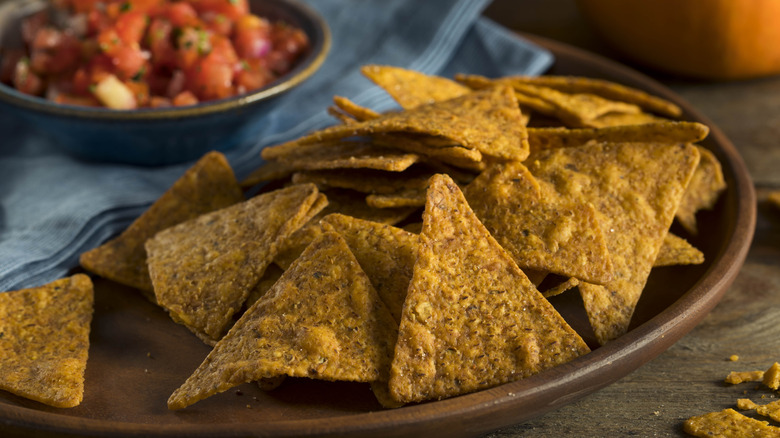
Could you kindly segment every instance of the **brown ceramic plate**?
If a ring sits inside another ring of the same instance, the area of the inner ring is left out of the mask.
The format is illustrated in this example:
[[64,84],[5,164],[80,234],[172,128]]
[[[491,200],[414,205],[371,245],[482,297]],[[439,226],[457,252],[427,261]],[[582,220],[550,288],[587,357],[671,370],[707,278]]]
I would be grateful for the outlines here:
[[[342,436],[418,436],[427,433],[437,436],[471,436],[521,422],[574,401],[625,376],[671,346],[698,323],[712,309],[735,278],[747,254],[755,224],[755,195],[746,169],[734,147],[713,124],[663,86],[634,71],[604,59],[558,43],[529,37],[552,51],[557,58],[552,74],[573,74],[609,79],[645,90],[678,103],[685,111],[684,118],[702,122],[713,128],[704,145],[714,151],[722,163],[729,188],[714,210],[699,215],[701,237],[691,241],[705,252],[707,262],[699,266],[655,269],[636,311],[631,330],[621,338],[574,361],[520,381],[464,396],[391,410],[380,409],[367,385],[322,382],[289,378],[281,388],[266,394],[251,383],[218,395],[180,411],[167,411],[166,399],[199,364],[210,350],[185,328],[171,322],[167,315],[135,291],[96,278],[96,303],[83,404],[73,409],[55,409],[0,391],[0,427],[6,434],[131,437]],[[587,326],[576,294],[565,294],[554,303],[578,330]]]

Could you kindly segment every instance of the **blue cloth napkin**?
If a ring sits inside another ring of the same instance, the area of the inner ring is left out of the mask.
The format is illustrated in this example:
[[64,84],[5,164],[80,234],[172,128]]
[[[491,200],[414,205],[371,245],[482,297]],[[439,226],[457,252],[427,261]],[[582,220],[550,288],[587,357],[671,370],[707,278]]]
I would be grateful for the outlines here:
[[[386,94],[359,73],[359,68],[366,64],[394,65],[449,77],[459,72],[495,76],[515,74],[541,74],[554,61],[550,53],[521,39],[480,15],[489,0],[309,0],[309,4],[321,13],[331,27],[333,42],[331,52],[321,69],[304,84],[276,100],[274,110],[258,121],[264,127],[255,145],[226,153],[240,180],[261,163],[259,152],[265,146],[292,139],[312,130],[336,123],[325,111],[335,95],[345,96],[360,104],[379,111],[395,108],[395,104]],[[79,254],[100,244],[123,230],[175,181],[191,163],[155,168],[90,163],[77,160],[58,150],[55,139],[46,138],[36,127],[26,125],[13,114],[0,114],[0,238],[0,291],[37,286],[64,276],[78,264]]]

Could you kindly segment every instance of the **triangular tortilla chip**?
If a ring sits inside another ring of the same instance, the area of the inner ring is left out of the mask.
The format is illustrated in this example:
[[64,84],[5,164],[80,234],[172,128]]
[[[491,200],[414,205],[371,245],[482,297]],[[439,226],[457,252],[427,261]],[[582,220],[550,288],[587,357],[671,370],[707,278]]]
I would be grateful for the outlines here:
[[720,195],[726,188],[726,183],[720,162],[710,150],[697,146],[700,153],[701,159],[676,213],[676,220],[692,235],[698,234],[696,214],[699,210],[713,208]]
[[386,379],[396,333],[394,321],[340,235],[330,231],[311,244],[297,261],[282,276],[266,295],[249,308],[224,338],[218,342],[210,354],[186,382],[172,394],[168,401],[169,409],[181,409],[207,397],[246,382],[282,375],[322,379],[368,382]]
[[417,255],[418,243],[418,236],[397,227],[338,214],[331,214],[322,219],[321,223],[325,229],[329,227],[342,235],[380,297],[396,321],[400,321],[401,311],[412,274],[412,269]]
[[474,215],[458,187],[445,174],[432,177],[425,211],[418,255],[403,311],[390,377],[390,392],[400,403],[443,398],[487,388],[525,377],[571,360],[590,351],[584,342],[533,285]]
[[256,284],[275,255],[281,242],[309,218],[309,210],[318,198],[318,191],[314,185],[296,185],[257,196],[239,204],[204,215],[160,232],[146,243],[149,269],[158,303],[167,310],[175,321],[186,326],[207,343],[213,343],[222,336],[234,313],[240,310],[250,291]]
[[452,80],[443,77],[430,75],[415,71],[392,66],[366,65],[361,68],[361,72],[372,81],[386,91],[403,109],[410,109],[422,105],[455,98],[471,92],[471,89]]
[[152,205],[123,232],[116,238],[100,246],[81,255],[79,264],[87,270],[110,280],[139,289],[147,294],[148,298],[153,299],[153,290],[147,267],[144,246],[146,241],[160,231],[203,214],[241,202],[244,198],[232,170],[224,156],[217,152],[209,152],[190,168]]
[[82,403],[84,388],[84,375],[88,355],[90,326],[93,310],[93,286],[89,276],[78,274],[71,277],[58,280],[40,287],[19,290],[0,294],[0,385],[0,389],[55,407],[73,407]]
[[[672,102],[649,94],[643,91],[605,80],[584,77],[568,76],[542,75],[544,76],[516,76],[501,78],[500,80],[510,83],[525,84],[548,87],[566,93],[574,94],[581,93],[593,94],[607,99],[630,103],[653,112],[671,117],[679,117],[682,113],[681,108]],[[456,75],[457,80],[467,83],[481,84],[490,80],[479,76],[465,75]]]
[[603,344],[625,333],[654,262],[666,235],[683,194],[699,161],[699,151],[692,145],[684,144],[604,143],[574,148],[553,149],[535,154],[526,161],[529,169],[540,184],[544,196],[558,196],[592,203],[597,210],[613,266],[613,279],[603,286],[581,283],[579,287],[591,325],[599,342]]
[[342,96],[334,96],[333,100],[336,107],[341,111],[350,116],[353,120],[362,121],[378,118],[381,114],[370,109],[361,106]]
[[521,160],[526,158],[528,154],[527,134],[525,126],[521,124],[521,114],[514,94],[509,87],[497,87],[467,94],[463,96],[445,101],[420,106],[410,110],[387,113],[377,118],[358,123],[332,126],[323,130],[314,132],[291,142],[263,149],[262,154],[263,159],[273,159],[294,150],[298,145],[339,139],[348,137],[394,133],[419,134],[454,142],[492,157],[511,160]]
[[654,262],[653,267],[658,267],[678,265],[683,265],[700,264],[704,262],[704,254],[699,250],[693,246],[686,240],[678,236],[668,232],[664,239],[664,241]]
[[518,161],[491,166],[464,189],[464,194],[478,218],[521,268],[543,271],[599,284],[603,284],[612,278],[612,267],[604,236],[594,207],[586,201],[556,197],[548,198],[540,196],[538,183],[525,166]]
[[602,128],[579,128],[571,129],[563,127],[549,128],[529,128],[529,145],[532,152],[561,147],[575,147],[584,145],[590,141],[605,142],[638,142],[661,143],[692,143],[702,140],[707,136],[709,129],[706,125],[694,122],[680,122],[670,121],[666,122],[637,125],[614,126]]

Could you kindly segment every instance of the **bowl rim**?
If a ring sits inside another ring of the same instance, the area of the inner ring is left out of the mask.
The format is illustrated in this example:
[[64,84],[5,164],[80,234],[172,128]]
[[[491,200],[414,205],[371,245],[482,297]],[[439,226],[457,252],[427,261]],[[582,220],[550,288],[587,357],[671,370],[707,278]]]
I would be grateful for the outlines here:
[[[264,0],[280,5],[285,5],[301,13],[303,17],[314,25],[314,44],[309,58],[305,59],[292,70],[265,87],[248,93],[217,100],[209,101],[190,106],[163,108],[145,108],[130,110],[115,110],[102,107],[91,107],[56,103],[40,97],[25,94],[5,84],[0,83],[0,101],[26,109],[51,115],[116,121],[162,119],[175,119],[204,116],[243,107],[256,102],[262,101],[283,93],[302,83],[310,77],[321,67],[330,51],[332,43],[331,32],[326,20],[313,8],[297,0]],[[7,1],[0,8],[13,7],[14,1]]]

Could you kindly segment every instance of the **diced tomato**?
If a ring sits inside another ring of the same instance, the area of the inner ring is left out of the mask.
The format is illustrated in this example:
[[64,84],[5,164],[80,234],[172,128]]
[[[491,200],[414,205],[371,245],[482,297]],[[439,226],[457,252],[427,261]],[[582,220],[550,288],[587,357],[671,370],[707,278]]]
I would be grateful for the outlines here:
[[249,92],[261,88],[270,82],[274,80],[274,75],[266,68],[265,63],[260,60],[254,59],[242,61],[240,70],[235,74],[235,81],[239,92]]
[[131,11],[133,10],[120,14],[115,24],[115,29],[118,37],[126,44],[139,43],[143,37],[148,23],[148,17],[143,13],[139,11]]
[[201,19],[206,28],[212,31],[213,33],[225,36],[231,36],[234,26],[234,22],[222,14],[211,12],[206,12],[202,14]]
[[77,69],[73,76],[72,81],[72,85],[73,93],[83,95],[89,94],[89,89],[92,84],[91,78],[89,73],[85,67],[80,67],[82,68]]
[[174,27],[194,27],[198,26],[200,20],[196,11],[190,4],[182,1],[169,4],[165,15]]
[[272,42],[270,38],[270,27],[267,21],[253,15],[249,15],[238,21],[236,25],[236,30],[233,40],[236,51],[241,58],[250,59],[259,59],[267,55],[271,52],[272,46]]
[[162,108],[171,107],[172,103],[170,99],[164,97],[158,96],[151,96],[149,103],[149,107],[154,108]]
[[[174,32],[177,62],[176,65],[183,70],[189,70],[197,61],[199,57],[207,55],[211,50],[210,37],[207,31],[189,27],[185,28],[175,28]],[[176,29],[180,29],[177,36]]]
[[176,66],[177,58],[176,51],[172,42],[171,35],[173,28],[172,24],[167,19],[161,18],[157,18],[151,21],[147,34],[146,44],[150,51],[151,55],[151,59],[153,63],[159,66],[172,69]]
[[198,99],[191,91],[184,91],[173,98],[172,102],[174,106],[185,106],[194,105],[200,102]]
[[110,55],[114,66],[114,71],[121,80],[126,80],[130,79],[137,80],[142,80],[147,68],[146,63],[147,55],[138,48],[138,46],[122,45]]
[[198,12],[202,14],[208,12],[212,12],[226,16],[229,19],[234,21],[249,13],[249,7],[248,0],[195,0],[192,4]]
[[201,100],[208,100],[225,98],[234,94],[232,81],[233,77],[233,68],[232,64],[228,64],[220,61],[216,56],[210,55],[199,59],[193,67],[185,71],[187,78],[187,87]]

